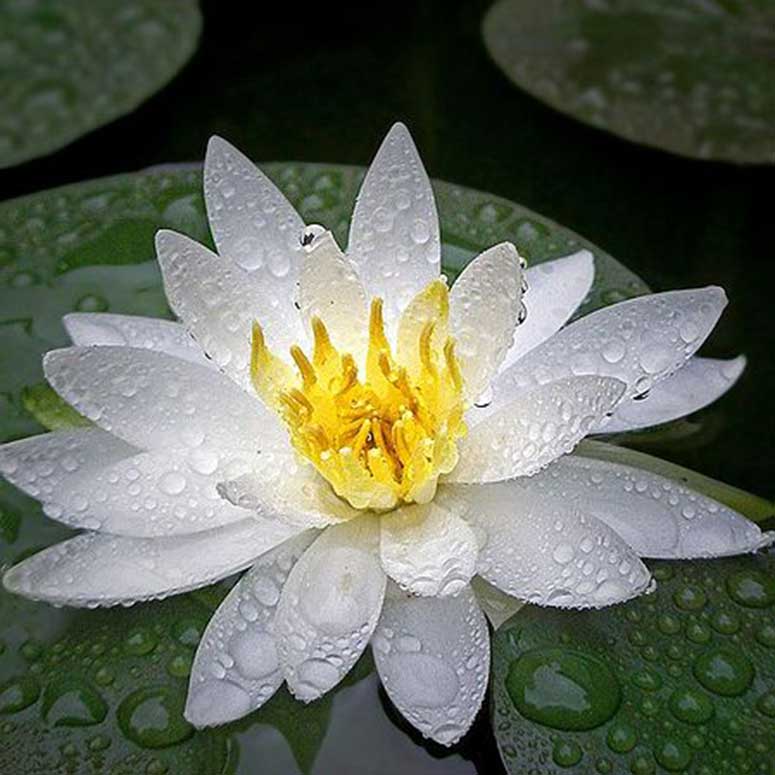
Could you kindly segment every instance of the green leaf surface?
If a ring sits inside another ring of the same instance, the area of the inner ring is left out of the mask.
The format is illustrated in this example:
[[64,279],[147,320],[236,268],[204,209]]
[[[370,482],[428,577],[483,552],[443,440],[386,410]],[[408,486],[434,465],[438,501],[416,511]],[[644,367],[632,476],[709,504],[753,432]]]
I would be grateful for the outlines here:
[[500,0],[488,13],[483,22],[484,43],[493,59],[510,81],[549,105],[586,123],[640,143],[692,157],[744,163],[775,163],[775,138],[771,130],[775,115],[775,81],[771,59],[775,40],[775,8],[769,0],[600,0]]
[[24,387],[21,396],[23,406],[39,424],[48,430],[55,430],[72,427],[87,427],[93,425],[90,420],[84,417],[62,399],[46,382]]
[[169,82],[192,55],[199,37],[202,23],[196,0],[36,0],[0,0],[0,169],[58,150],[87,132],[129,112]]
[[656,592],[625,604],[597,611],[572,612],[526,605],[494,635],[491,718],[502,758],[509,773],[551,775],[624,775],[683,772],[689,775],[774,775],[775,766],[775,559],[772,555],[697,562],[654,562],[651,566],[658,583]]
[[647,470],[682,483],[694,490],[702,493],[730,507],[755,522],[762,522],[775,516],[775,503],[738,488],[660,458],[627,448],[594,440],[583,440],[576,449],[576,454]]

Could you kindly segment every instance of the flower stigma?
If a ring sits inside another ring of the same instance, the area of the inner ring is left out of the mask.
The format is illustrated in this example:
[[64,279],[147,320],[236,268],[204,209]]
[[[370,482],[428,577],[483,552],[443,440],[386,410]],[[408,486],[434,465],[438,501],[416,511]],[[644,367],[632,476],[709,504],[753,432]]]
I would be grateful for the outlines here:
[[355,358],[349,353],[340,353],[332,343],[328,330],[319,316],[311,319],[314,347],[311,360],[297,344],[289,349],[296,371],[269,351],[260,324],[252,325],[251,379],[257,392],[278,411],[288,429],[293,446],[330,483],[334,491],[356,509],[386,511],[404,502],[428,503],[435,494],[439,476],[450,472],[458,462],[457,440],[465,435],[463,383],[453,340],[448,334],[448,290],[444,282],[436,279],[415,297],[412,307],[423,312],[399,326],[397,356],[393,352],[385,332],[382,298],[371,301],[365,365],[365,381],[361,380]]

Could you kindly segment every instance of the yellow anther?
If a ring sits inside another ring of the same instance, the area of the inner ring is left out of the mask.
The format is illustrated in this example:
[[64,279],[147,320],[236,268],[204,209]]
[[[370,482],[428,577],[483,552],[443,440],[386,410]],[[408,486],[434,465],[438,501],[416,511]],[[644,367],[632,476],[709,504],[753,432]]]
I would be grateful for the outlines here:
[[293,345],[290,349],[290,353],[299,371],[305,389],[311,387],[317,381],[316,373],[314,368],[300,347]]
[[269,352],[260,326],[254,326],[250,368],[254,383],[263,397],[270,395],[287,425],[296,450],[312,462],[336,493],[358,509],[389,510],[403,501],[427,502],[435,493],[438,476],[451,470],[457,459],[456,441],[464,434],[462,382],[451,338],[446,341],[442,358],[440,342],[446,339],[448,303],[446,286],[436,282],[419,293],[398,326],[403,332],[403,344],[393,351],[386,335],[382,299],[374,299],[370,307],[368,348],[365,359],[365,379],[361,380],[354,356],[337,350],[323,321],[316,317],[311,320],[314,345],[311,359],[296,345],[290,349],[296,372]]

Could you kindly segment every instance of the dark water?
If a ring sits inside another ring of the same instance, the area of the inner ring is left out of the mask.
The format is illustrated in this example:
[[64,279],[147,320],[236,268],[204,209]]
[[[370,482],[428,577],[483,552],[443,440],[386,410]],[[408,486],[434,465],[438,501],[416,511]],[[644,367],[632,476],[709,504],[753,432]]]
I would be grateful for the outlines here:
[[[396,2],[361,6],[322,4],[313,11],[293,3],[267,11],[262,4],[204,0],[204,38],[198,54],[170,86],[131,115],[51,156],[2,173],[0,192],[6,198],[65,183],[165,163],[201,159],[208,136],[221,133],[256,160],[302,160],[367,164],[389,124],[400,118],[410,126],[431,175],[507,197],[556,220],[605,248],[658,290],[716,283],[726,288],[732,303],[704,352],[718,357],[746,353],[750,366],[737,388],[706,418],[703,430],[688,441],[648,446],[648,450],[771,498],[775,496],[770,446],[775,429],[771,395],[775,389],[773,306],[775,294],[773,251],[775,168],[745,168],[686,160],[627,143],[563,117],[515,90],[486,57],[478,27],[488,2]],[[318,772],[396,773],[498,773],[500,766],[485,716],[454,755],[421,744],[383,700],[372,678],[341,694],[318,766]],[[268,728],[247,747],[258,773],[286,773],[292,766],[282,739]]]

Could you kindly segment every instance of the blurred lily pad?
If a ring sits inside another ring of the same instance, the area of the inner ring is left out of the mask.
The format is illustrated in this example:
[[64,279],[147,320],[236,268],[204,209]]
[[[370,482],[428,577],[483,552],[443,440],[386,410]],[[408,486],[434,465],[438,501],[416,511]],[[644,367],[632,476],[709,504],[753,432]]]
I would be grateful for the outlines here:
[[486,15],[483,25],[484,43],[495,62],[513,83],[551,106],[584,122],[637,142],[691,157],[743,163],[775,163],[775,138],[771,130],[775,115],[775,79],[773,75],[773,52],[775,45],[775,7],[767,0],[500,0]]
[[651,566],[658,583],[657,592],[628,603],[597,611],[572,612],[526,606],[494,635],[491,718],[504,764],[510,773],[598,775],[629,773],[636,775],[682,772],[691,775],[775,774],[775,660],[775,557],[761,556],[687,563],[655,562]]
[[9,0],[0,0],[0,169],[58,150],[87,132],[129,112],[169,82],[192,55],[199,37],[202,23],[196,0]]
[[[222,730],[196,733],[183,722],[180,714],[192,651],[202,627],[222,597],[219,585],[183,597],[137,607],[94,612],[60,609],[14,597],[0,589],[0,772],[21,772],[19,762],[31,762],[39,773],[191,773],[256,772],[256,757],[272,758],[265,748],[267,726],[279,731],[291,748],[297,766],[309,772],[323,744],[324,768],[352,754],[327,742],[329,724],[349,725],[353,716],[362,719],[371,745],[400,750],[408,771],[449,772],[449,761],[436,759],[396,729],[394,737],[373,685],[344,701],[337,717],[339,695],[304,707],[282,691],[260,711]],[[169,316],[154,255],[153,234],[158,227],[174,228],[209,243],[199,167],[174,167],[86,182],[0,204],[0,440],[5,441],[80,421],[45,387],[40,362],[42,352],[67,343],[60,317],[74,310]],[[586,247],[595,253],[598,280],[587,302],[588,309],[648,291],[644,283],[607,254],[566,229],[514,203],[490,195],[439,182],[435,186],[442,221],[445,271],[454,276],[476,252],[502,240],[513,240],[533,264]],[[364,172],[361,168],[327,165],[278,163],[265,168],[309,222],[327,224],[344,244],[352,205]],[[69,530],[45,517],[35,502],[0,480],[0,568],[69,535]],[[365,657],[354,680],[370,672],[371,662]],[[461,771],[465,765],[458,755],[449,754]],[[370,704],[368,714],[355,701]]]

